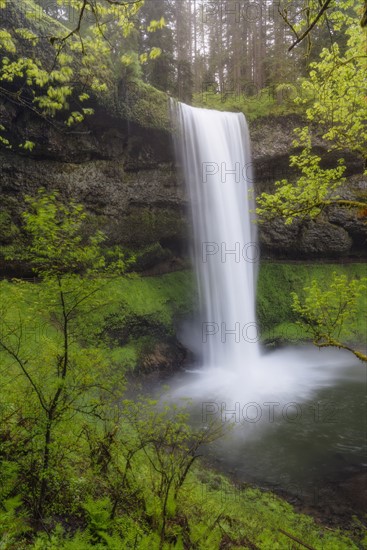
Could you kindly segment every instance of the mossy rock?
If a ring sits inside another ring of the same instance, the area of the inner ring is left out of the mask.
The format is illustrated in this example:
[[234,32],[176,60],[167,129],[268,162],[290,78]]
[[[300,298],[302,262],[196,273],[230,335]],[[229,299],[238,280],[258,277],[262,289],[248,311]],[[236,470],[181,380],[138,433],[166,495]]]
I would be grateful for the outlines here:
[[165,240],[173,243],[185,240],[187,233],[187,221],[181,211],[177,209],[161,208],[134,207],[121,223],[125,241],[133,245],[138,247],[165,241]]
[[150,128],[166,130],[170,130],[171,126],[169,114],[169,110],[168,95],[156,89],[150,85],[138,80],[127,82],[124,92],[120,98],[119,110],[121,115],[128,119],[145,128]]

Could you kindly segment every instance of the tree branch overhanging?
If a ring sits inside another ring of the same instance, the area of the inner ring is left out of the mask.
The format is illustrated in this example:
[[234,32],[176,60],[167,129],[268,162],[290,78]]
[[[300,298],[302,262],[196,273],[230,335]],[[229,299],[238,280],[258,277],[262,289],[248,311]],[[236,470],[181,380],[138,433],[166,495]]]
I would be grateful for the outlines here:
[[296,31],[294,27],[288,18],[287,13],[279,9],[278,10],[279,13],[292,32],[297,39],[289,46],[288,51],[290,51],[299,44],[307,37],[308,37],[310,33],[320,19],[325,13],[330,6],[333,0],[325,0],[325,2],[321,5],[320,9],[315,17],[308,25],[308,26],[302,34],[300,34]]

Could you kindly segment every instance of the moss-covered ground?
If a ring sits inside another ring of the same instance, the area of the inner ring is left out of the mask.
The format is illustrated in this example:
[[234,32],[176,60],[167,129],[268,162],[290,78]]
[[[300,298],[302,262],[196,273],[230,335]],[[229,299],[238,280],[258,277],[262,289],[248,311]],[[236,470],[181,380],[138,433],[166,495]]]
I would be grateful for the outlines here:
[[[75,470],[70,479],[79,492],[70,494],[70,500],[76,511],[63,511],[51,519],[46,532],[38,532],[34,536],[26,535],[29,525],[28,518],[17,512],[20,503],[8,499],[0,513],[0,547],[6,550],[32,548],[40,550],[104,548],[171,549],[194,548],[200,550],[241,549],[284,549],[309,548],[317,550],[337,550],[367,548],[366,531],[360,520],[356,519],[350,532],[324,526],[309,516],[296,512],[291,505],[273,494],[245,485],[235,486],[227,478],[209,470],[198,462],[188,475],[175,501],[167,511],[166,537],[163,544],[159,536],[160,510],[152,481],[152,473],[145,455],[136,455],[137,486],[141,500],[147,507],[141,507],[138,502],[127,502],[115,517],[111,517],[111,500],[105,496],[103,477],[93,477],[92,486],[87,475],[81,476]],[[194,311],[197,304],[193,274],[189,271],[182,271],[157,277],[143,277],[136,275],[101,281],[101,295],[98,307],[92,311],[86,323],[96,324],[107,337],[101,348],[106,360],[106,376],[113,376],[123,385],[123,373],[139,365],[142,352],[151,343],[174,335],[180,320]],[[290,291],[300,291],[314,276],[327,281],[333,271],[345,273],[352,278],[364,275],[366,266],[361,264],[334,265],[330,264],[289,264],[264,262],[260,268],[257,300],[259,321],[263,330],[263,338],[290,340],[290,331],[297,327],[295,318],[291,311]],[[41,283],[24,283],[23,302],[15,304],[14,313],[22,319],[27,345],[33,352],[41,352],[42,342],[51,341],[57,335],[51,323],[37,316],[37,298]],[[363,336],[365,299],[353,323],[356,339]],[[1,285],[5,302],[17,295],[12,282],[3,281]],[[1,367],[8,370],[16,368],[12,362],[2,357]],[[76,502],[79,494],[86,498],[89,493],[94,495],[94,501]],[[64,514],[72,516],[74,523],[66,525]],[[85,350],[89,342],[81,342],[81,348]],[[305,336],[296,331],[297,340]]]
[[[116,366],[127,371],[133,371],[138,365],[143,355],[153,349],[155,344],[168,338],[174,338],[181,321],[194,312],[198,305],[194,276],[191,271],[187,270],[152,277],[145,277],[134,275],[101,282],[101,307],[91,315],[90,322],[97,323],[106,336],[109,357]],[[259,327],[261,341],[267,344],[280,344],[307,340],[308,336],[304,329],[297,323],[297,318],[291,307],[292,301],[290,292],[302,293],[302,289],[314,278],[327,282],[334,271],[352,278],[366,276],[367,264],[316,264],[272,262],[263,262],[260,267],[257,288],[257,320]],[[366,340],[367,325],[366,320],[367,298],[365,295],[360,302],[357,314],[348,328],[348,339],[361,344]],[[45,326],[45,320],[39,319],[37,323],[33,318],[34,329],[30,325],[29,332],[36,346],[39,330],[53,331],[52,326]],[[27,283],[28,288],[29,304],[36,297],[38,285]],[[27,303],[19,304],[21,312],[27,317]],[[11,283],[3,281],[3,288],[11,290]]]
[[[356,519],[353,531],[348,532],[335,528],[325,527],[306,515],[295,512],[291,505],[271,493],[266,493],[251,487],[237,488],[226,478],[197,466],[188,477],[181,490],[175,510],[170,512],[167,538],[173,540],[160,545],[159,535],[150,529],[147,525],[136,513],[131,516],[127,513],[109,522],[102,517],[108,511],[108,502],[96,500],[92,510],[96,524],[108,523],[109,529],[104,526],[105,532],[114,532],[104,543],[91,543],[94,524],[73,536],[69,536],[59,528],[47,537],[45,534],[38,537],[32,548],[40,550],[80,550],[110,548],[116,550],[132,548],[143,550],[181,550],[190,548],[200,550],[299,550],[306,548],[313,550],[355,550],[367,548],[367,542],[362,523]],[[145,469],[142,463],[141,482],[144,482]]]

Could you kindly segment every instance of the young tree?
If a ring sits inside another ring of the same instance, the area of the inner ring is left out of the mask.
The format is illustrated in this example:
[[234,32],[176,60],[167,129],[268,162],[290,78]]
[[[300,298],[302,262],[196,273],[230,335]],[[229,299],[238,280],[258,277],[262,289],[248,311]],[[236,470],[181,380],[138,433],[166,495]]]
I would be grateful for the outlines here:
[[[86,216],[83,207],[71,201],[66,206],[56,193],[47,194],[42,189],[35,199],[27,198],[28,209],[23,215],[25,238],[19,249],[14,248],[11,257],[23,260],[30,264],[40,281],[30,289],[29,284],[16,280],[10,285],[6,282],[0,284],[2,328],[0,336],[0,353],[7,368],[4,374],[4,387],[12,387],[10,394],[3,394],[4,413],[14,412],[11,422],[23,445],[23,473],[35,519],[42,522],[45,506],[55,494],[61,467],[67,472],[67,463],[60,463],[60,456],[73,454],[71,448],[77,448],[80,441],[80,425],[70,419],[101,417],[108,384],[102,375],[107,366],[103,350],[97,346],[98,327],[93,325],[93,312],[101,305],[99,293],[104,283],[100,276],[109,272],[122,273],[126,267],[122,256],[112,265],[107,267],[101,248],[104,237],[100,231],[83,238],[83,226]],[[30,341],[29,332],[38,333],[38,341]],[[17,380],[16,387],[10,386],[13,380]],[[24,305],[32,300],[25,312]],[[63,432],[67,426],[67,440]]]
[[121,405],[121,422],[113,426],[99,439],[90,439],[91,457],[93,456],[98,477],[105,485],[105,489],[112,503],[111,514],[112,519],[119,508],[124,508],[128,504],[133,510],[137,506],[144,510],[152,525],[154,531],[158,533],[157,548],[164,548],[171,535],[169,526],[173,527],[172,532],[181,530],[181,522],[179,516],[179,498],[184,485],[188,480],[191,471],[203,448],[223,435],[226,428],[224,424],[214,421],[201,428],[190,426],[188,410],[189,402],[181,406],[163,403],[140,397],[136,401],[124,400]]
[[336,347],[348,350],[361,360],[367,363],[367,355],[342,342],[340,338],[348,336],[347,329],[348,322],[356,315],[358,304],[367,289],[367,277],[349,281],[346,276],[333,273],[331,282],[327,285],[322,285],[314,279],[310,286],[304,288],[304,293],[302,297],[292,292],[293,304],[292,309],[300,316],[300,325],[305,327],[312,337],[314,344],[320,347]]

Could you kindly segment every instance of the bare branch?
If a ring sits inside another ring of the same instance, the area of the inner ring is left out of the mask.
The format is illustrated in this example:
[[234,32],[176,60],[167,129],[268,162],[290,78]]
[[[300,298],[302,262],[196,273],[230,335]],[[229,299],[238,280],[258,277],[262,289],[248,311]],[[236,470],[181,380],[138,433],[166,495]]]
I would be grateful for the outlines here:
[[291,534],[287,532],[280,528],[279,527],[279,532],[283,534],[292,540],[296,542],[305,548],[306,548],[309,550],[316,550],[315,547],[313,547],[307,544],[298,538]]
[[321,6],[316,16],[308,25],[305,31],[300,35],[296,31],[294,27],[287,17],[287,14],[278,9],[279,13],[294,35],[296,39],[287,50],[290,51],[307,37],[323,15],[324,15],[326,11],[330,6],[333,0],[326,0]]

